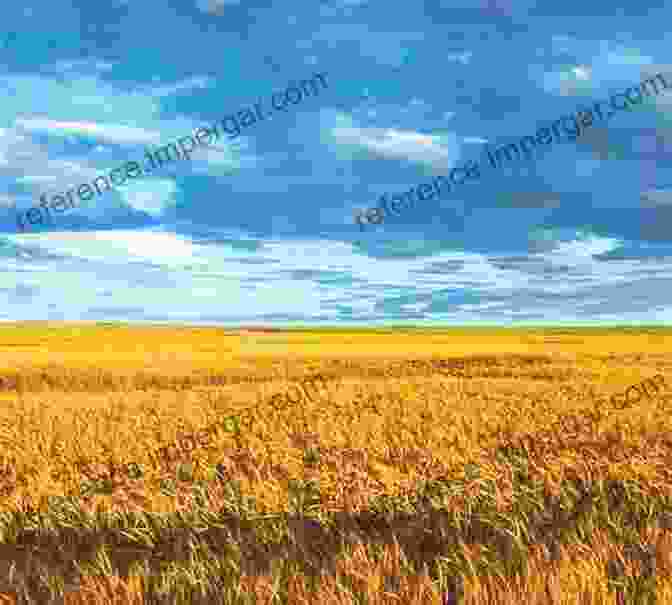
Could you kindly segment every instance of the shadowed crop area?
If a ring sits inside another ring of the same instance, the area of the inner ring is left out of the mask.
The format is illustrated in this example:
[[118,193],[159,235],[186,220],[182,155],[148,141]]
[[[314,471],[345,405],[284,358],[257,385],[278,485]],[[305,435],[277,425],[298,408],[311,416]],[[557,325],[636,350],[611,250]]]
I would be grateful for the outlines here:
[[300,604],[587,604],[672,602],[672,352],[672,332],[663,328],[613,329],[288,330],[273,331],[32,323],[0,327],[0,602],[123,604],[161,603]]

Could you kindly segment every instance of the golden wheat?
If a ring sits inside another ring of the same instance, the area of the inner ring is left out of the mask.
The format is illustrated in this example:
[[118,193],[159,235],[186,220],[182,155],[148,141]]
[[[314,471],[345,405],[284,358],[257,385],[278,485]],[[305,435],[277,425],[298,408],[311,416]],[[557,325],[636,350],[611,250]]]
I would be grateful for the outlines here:
[[[471,330],[371,332],[296,332],[255,334],[255,346],[235,332],[212,329],[75,327],[47,324],[0,328],[0,410],[0,589],[17,596],[24,588],[38,601],[54,594],[68,603],[142,603],[166,590],[181,602],[255,602],[404,603],[438,603],[447,590],[459,591],[463,603],[612,603],[619,589],[632,603],[672,596],[671,506],[670,336],[665,330],[613,331]],[[323,375],[322,389],[302,398],[285,395],[314,375]],[[611,405],[616,394],[658,383],[627,407]],[[636,544],[655,548],[655,573],[636,548]]]

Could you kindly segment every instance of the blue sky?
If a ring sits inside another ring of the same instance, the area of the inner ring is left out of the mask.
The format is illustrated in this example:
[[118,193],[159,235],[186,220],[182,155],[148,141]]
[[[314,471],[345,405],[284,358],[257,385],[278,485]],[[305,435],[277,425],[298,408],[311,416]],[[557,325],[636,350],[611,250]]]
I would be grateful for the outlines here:
[[[485,142],[499,146],[657,73],[672,74],[667,33],[672,13],[662,2],[639,2],[615,9],[612,3],[453,0],[395,3],[372,0],[339,0],[298,3],[210,0],[71,2],[26,1],[3,6],[0,128],[0,319],[107,320],[232,324],[517,323],[671,323],[672,219],[672,90],[587,131],[578,141],[555,145],[539,157],[521,161],[363,232],[353,221],[354,211],[376,205],[382,193],[404,192],[482,154]],[[234,141],[222,139],[211,146],[59,215],[46,227],[17,233],[16,213],[37,204],[41,194],[54,195],[144,156],[145,150],[174,141],[318,72],[326,74],[328,87],[289,110],[257,124]]]

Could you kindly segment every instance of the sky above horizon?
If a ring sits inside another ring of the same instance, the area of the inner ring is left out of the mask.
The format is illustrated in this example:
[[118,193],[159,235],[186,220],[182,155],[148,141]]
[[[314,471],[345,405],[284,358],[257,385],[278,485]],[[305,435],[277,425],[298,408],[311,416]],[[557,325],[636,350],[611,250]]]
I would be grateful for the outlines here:
[[[483,174],[481,179],[362,230],[353,221],[355,211],[376,205],[381,194],[401,193],[482,155],[485,143],[500,146],[660,72],[672,83],[672,68],[664,44],[672,9],[663,2],[643,2],[616,9],[611,3],[487,0],[427,0],[416,3],[391,3],[380,0],[334,0],[287,4],[242,0],[106,1],[30,1],[3,6],[0,128],[0,319],[107,320],[235,324],[332,323],[672,323],[671,281],[672,265],[671,90],[590,128],[574,142],[557,143],[543,153]],[[315,95],[250,127],[234,140],[223,139],[192,154],[191,160],[169,163],[23,233],[17,231],[16,214],[38,204],[41,197],[74,188],[166,144],[316,75],[323,72],[329,85]]]

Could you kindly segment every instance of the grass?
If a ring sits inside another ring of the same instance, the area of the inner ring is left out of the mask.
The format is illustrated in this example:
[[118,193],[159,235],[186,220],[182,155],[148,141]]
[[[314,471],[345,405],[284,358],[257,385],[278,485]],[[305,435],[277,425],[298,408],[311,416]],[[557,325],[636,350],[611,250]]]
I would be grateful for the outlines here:
[[[660,373],[672,385],[670,338],[666,330],[570,329],[354,331],[254,333],[254,342],[227,329],[46,324],[2,325],[0,345],[0,602],[117,603],[437,604],[450,591],[465,605],[529,603],[647,603],[672,601],[672,447],[670,411],[672,394],[666,388],[621,410],[609,406],[609,397]],[[285,399],[291,385],[318,372],[329,379],[317,398]],[[461,375],[445,376],[409,360],[456,359]]]

